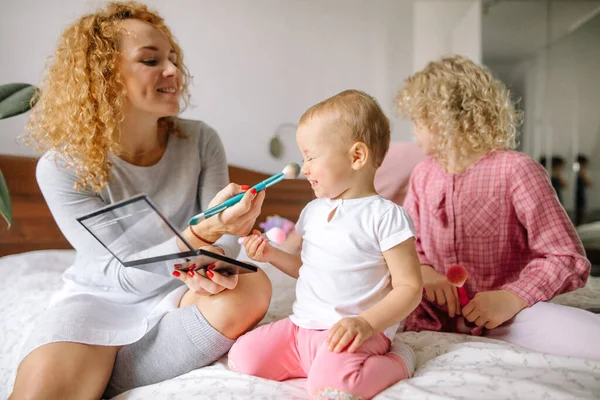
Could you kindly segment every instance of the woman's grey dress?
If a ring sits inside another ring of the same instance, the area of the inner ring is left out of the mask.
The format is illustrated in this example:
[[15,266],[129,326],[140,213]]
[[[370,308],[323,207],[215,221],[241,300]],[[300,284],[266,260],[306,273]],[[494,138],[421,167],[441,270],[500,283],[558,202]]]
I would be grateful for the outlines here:
[[[110,172],[109,184],[99,193],[74,190],[74,183],[78,178],[57,153],[47,153],[40,159],[37,169],[37,179],[45,199],[60,229],[77,252],[76,260],[63,275],[65,285],[52,299],[47,310],[37,322],[22,351],[21,358],[39,346],[52,342],[69,341],[88,344],[120,346],[136,342],[154,326],[165,313],[176,308],[187,287],[171,276],[173,260],[152,272],[124,267],[77,222],[76,218],[108,205],[141,193],[146,193],[170,221],[182,232],[189,218],[205,209],[215,194],[229,183],[227,162],[222,144],[216,132],[203,122],[178,119],[177,123],[184,137],[170,135],[164,155],[157,164],[147,167],[134,166],[113,155],[114,166]],[[217,242],[229,257],[236,257],[240,249],[235,237],[225,235]],[[174,238],[163,239],[148,252],[158,254],[179,252]],[[150,242],[154,241],[152,227],[135,231]],[[114,236],[120,233],[115,229]]]

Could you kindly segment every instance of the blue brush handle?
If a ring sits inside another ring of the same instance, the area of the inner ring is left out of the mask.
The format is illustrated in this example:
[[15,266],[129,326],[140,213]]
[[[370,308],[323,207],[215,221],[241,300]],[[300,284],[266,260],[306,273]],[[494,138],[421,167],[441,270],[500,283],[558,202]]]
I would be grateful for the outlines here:
[[[206,210],[204,212],[193,217],[188,221],[188,225],[195,225],[202,220],[210,217],[215,215],[236,204],[242,199],[246,192],[244,192],[234,196],[222,203]],[[281,173],[274,175],[259,183],[252,187],[252,188],[256,189],[257,193],[283,180],[284,176],[283,171]]]
[[271,186],[283,180],[284,180],[285,177],[283,173],[279,174],[281,175],[276,175],[267,180],[261,182],[265,184],[263,189]]

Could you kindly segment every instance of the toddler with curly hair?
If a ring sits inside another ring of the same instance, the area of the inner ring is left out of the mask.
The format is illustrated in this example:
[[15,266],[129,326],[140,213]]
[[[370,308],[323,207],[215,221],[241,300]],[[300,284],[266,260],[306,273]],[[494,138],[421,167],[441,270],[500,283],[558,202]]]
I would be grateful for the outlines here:
[[[461,56],[456,56],[429,63],[424,69],[408,78],[396,98],[398,114],[412,118],[416,140],[428,157],[414,169],[404,206],[415,223],[416,247],[420,260],[425,289],[422,303],[406,320],[406,330],[431,330],[481,334],[543,352],[600,359],[600,350],[594,344],[600,328],[600,317],[584,310],[548,303],[555,296],[584,286],[590,271],[590,264],[574,228],[558,199],[542,166],[524,153],[516,152],[516,126],[520,116],[511,102],[508,89],[486,69]],[[468,272],[465,288],[470,301],[461,307],[457,290],[445,277],[446,271],[455,263],[464,266]]]

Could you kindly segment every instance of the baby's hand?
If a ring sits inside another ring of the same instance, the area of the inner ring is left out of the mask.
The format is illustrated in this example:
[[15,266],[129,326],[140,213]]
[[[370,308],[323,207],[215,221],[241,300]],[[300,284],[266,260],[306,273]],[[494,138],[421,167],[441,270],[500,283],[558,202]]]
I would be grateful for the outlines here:
[[249,258],[255,261],[260,262],[269,262],[269,257],[273,249],[266,239],[262,237],[259,231],[254,230],[252,235],[246,237],[243,243],[244,247]]
[[361,317],[348,317],[342,319],[331,328],[327,336],[327,343],[330,351],[338,353],[342,351],[351,343],[350,347],[346,350],[350,353],[355,352],[360,346],[363,343],[373,335],[373,329],[369,323]]

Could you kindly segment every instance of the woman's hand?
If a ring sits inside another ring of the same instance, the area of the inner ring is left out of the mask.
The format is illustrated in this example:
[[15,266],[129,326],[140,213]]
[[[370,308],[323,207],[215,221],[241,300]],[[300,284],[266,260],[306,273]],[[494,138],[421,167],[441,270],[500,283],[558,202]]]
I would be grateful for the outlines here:
[[242,186],[232,183],[218,193],[209,204],[208,208],[215,206],[240,193],[246,192],[239,202],[213,217],[206,220],[211,225],[212,231],[217,232],[221,235],[228,234],[239,236],[246,236],[251,230],[260,214],[265,195],[265,190],[257,193],[255,189],[249,190],[247,186]]
[[[214,295],[219,293],[226,289],[232,290],[237,286],[238,280],[238,275],[224,276],[216,272],[211,271],[211,266],[206,267],[206,276],[203,275],[202,270],[195,270],[197,265],[195,261],[204,256],[199,257],[183,264],[177,264],[173,267],[176,268],[171,274],[186,284],[191,291],[196,294],[207,295]],[[217,247],[211,246],[207,246],[202,249],[215,253],[223,254],[223,250]]]
[[[255,190],[249,190],[248,186],[242,186],[231,183],[218,193],[209,204],[208,208],[218,205],[238,194],[246,193],[239,202],[220,213],[186,229],[182,233],[185,239],[195,248],[200,247],[208,243],[215,242],[224,234],[229,234],[237,236],[246,236],[250,231],[254,225],[256,220],[260,214],[265,195],[263,191],[257,194]],[[180,240],[177,241],[178,245],[181,250],[187,249],[187,246]]]
[[449,317],[461,314],[459,298],[456,287],[449,282],[445,276],[439,273],[432,267],[428,265],[421,265],[421,269],[423,280],[423,285],[426,292],[427,300],[433,303],[436,302],[440,305],[447,305]]
[[250,259],[259,262],[270,262],[268,257],[272,254],[273,249],[266,239],[262,237],[260,232],[258,230],[254,230],[252,235],[246,237],[243,243],[246,253]]

